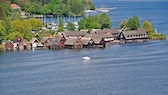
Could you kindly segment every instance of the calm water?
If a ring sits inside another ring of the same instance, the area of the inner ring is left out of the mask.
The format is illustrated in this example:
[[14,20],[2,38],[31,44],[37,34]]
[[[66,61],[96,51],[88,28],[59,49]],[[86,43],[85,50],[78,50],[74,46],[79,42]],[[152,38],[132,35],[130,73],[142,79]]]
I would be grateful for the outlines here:
[[[73,50],[69,49],[59,50],[49,50],[41,51],[43,50],[26,51],[0,52],[0,95],[168,95],[168,56],[168,40],[163,41],[151,41],[143,43],[134,43],[122,45],[112,45],[104,49],[91,49]],[[115,28],[120,21],[120,20],[126,18],[126,19],[130,18],[134,14],[138,15],[143,22],[144,19],[148,19],[152,21],[159,31],[167,34],[168,28],[168,20],[167,15],[168,13],[166,8],[167,2],[146,2],[119,2],[111,3],[111,0],[103,0],[110,8],[110,5],[117,7],[117,10],[113,11],[109,13],[112,19]],[[83,61],[82,57],[86,55],[90,56],[92,59],[89,61]],[[100,1],[95,4],[99,6],[101,2]]]

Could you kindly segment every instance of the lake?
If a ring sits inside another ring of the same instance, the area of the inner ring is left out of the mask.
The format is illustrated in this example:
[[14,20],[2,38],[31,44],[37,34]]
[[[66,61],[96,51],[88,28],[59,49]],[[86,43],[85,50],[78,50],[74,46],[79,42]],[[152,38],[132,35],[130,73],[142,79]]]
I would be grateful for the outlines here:
[[[40,50],[18,51],[10,51],[0,52],[0,95],[167,95],[168,93],[168,73],[168,40],[164,41],[150,41],[142,43],[132,43],[121,45],[113,44],[109,46],[104,49],[87,49],[75,50],[71,49],[55,50]],[[134,2],[130,1],[128,2],[115,0],[112,4],[112,0],[102,0],[108,7],[117,7],[117,9],[108,13],[111,17],[113,25],[113,27],[119,27],[119,23],[124,19],[128,19],[134,15],[136,15],[140,18],[141,24],[146,19],[150,20],[159,32],[168,34],[168,29],[167,6],[168,2]],[[103,2],[100,0],[92,0],[95,2],[96,6],[100,6]],[[92,60],[82,60],[82,56],[90,56]]]

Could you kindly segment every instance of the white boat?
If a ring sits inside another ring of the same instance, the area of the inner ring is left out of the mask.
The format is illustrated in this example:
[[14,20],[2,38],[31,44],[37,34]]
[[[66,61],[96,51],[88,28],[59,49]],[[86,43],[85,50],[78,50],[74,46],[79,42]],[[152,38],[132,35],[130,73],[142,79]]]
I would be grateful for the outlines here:
[[88,13],[97,12],[96,10],[85,10],[84,12]]
[[81,59],[86,60],[90,60],[91,58],[87,56],[85,56]]

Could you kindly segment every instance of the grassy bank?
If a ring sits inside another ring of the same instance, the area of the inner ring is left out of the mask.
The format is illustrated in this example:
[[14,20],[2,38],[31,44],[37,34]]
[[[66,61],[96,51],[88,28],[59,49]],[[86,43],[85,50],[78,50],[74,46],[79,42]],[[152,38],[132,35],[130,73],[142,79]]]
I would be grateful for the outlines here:
[[166,40],[166,35],[165,34],[155,33],[151,33],[153,34],[149,34],[149,39],[154,40]]
[[0,51],[5,49],[5,46],[2,44],[0,44]]

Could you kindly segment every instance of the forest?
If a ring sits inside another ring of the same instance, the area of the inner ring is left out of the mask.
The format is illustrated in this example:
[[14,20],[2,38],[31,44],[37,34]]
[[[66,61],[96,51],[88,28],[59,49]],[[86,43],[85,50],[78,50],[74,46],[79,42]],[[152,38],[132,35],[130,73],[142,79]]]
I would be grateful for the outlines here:
[[95,7],[91,0],[10,0],[11,3],[14,3],[19,5],[20,7],[21,5],[21,9],[26,12],[32,14],[42,14],[44,15],[49,14],[63,16],[61,15],[66,16],[75,16],[73,15],[79,16],[84,15],[84,11],[85,9],[89,9],[94,10],[95,8]]

